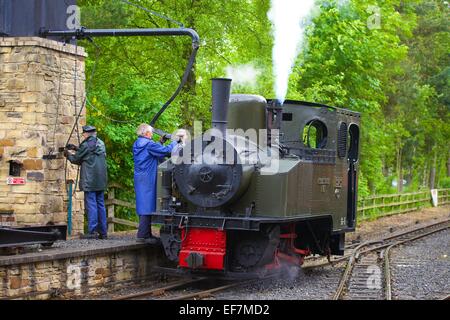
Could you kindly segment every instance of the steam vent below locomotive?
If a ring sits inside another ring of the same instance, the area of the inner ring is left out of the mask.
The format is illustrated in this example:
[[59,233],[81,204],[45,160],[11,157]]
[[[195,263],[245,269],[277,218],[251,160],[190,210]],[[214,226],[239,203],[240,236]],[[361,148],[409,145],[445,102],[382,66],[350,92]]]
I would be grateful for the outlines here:
[[356,219],[356,206],[360,115],[356,112],[315,103],[287,100],[282,105],[275,100],[268,100],[258,95],[230,94],[231,79],[212,79],[212,129],[190,141],[159,167],[157,212],[153,216],[153,223],[161,224],[161,239],[167,258],[178,265],[176,269],[191,273],[241,274],[264,273],[269,270],[280,269],[284,262],[301,266],[305,256],[312,254],[327,255],[344,255],[345,232],[354,231]]

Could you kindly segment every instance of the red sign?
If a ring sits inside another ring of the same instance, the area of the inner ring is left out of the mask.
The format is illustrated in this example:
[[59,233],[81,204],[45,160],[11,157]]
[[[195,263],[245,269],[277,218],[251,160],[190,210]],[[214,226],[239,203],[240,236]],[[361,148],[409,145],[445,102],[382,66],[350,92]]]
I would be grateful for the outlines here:
[[23,185],[27,182],[25,182],[25,178],[15,177],[8,177],[7,180],[7,184],[10,185]]

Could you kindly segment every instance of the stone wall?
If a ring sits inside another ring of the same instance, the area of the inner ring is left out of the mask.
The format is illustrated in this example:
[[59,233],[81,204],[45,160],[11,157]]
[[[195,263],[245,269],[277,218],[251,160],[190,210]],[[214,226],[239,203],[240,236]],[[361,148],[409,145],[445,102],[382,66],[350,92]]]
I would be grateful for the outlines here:
[[[64,146],[75,121],[75,115],[80,109],[84,98],[85,86],[84,61],[86,54],[83,48],[35,37],[0,38],[0,225],[22,225],[56,223],[67,223],[67,198],[65,172],[65,159],[58,148]],[[83,227],[82,193],[77,192],[73,199],[73,233],[82,231]],[[18,161],[22,167],[20,177],[25,178],[25,185],[7,185],[10,169],[10,161]],[[76,179],[76,167],[68,164],[67,179]],[[83,112],[78,128],[85,123],[85,117]],[[78,145],[76,132],[71,142]],[[44,159],[47,154],[57,157],[50,160]]]
[[101,249],[73,251],[69,253],[63,252],[32,257],[0,257],[0,299],[38,299],[79,298],[84,299],[106,293],[111,290],[130,285],[134,282],[145,280],[157,276],[152,269],[155,265],[161,263],[163,255],[161,249],[144,245],[130,244],[121,248],[115,247]]

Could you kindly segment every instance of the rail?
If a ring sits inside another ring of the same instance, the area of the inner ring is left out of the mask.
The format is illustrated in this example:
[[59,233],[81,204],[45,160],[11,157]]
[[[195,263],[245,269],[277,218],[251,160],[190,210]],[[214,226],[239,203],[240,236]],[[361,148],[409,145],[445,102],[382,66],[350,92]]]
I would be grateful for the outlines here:
[[[419,210],[424,207],[431,205],[432,201],[430,189],[418,192],[398,194],[379,195],[362,198],[358,200],[358,218],[362,220],[383,216],[409,212]],[[108,232],[114,232],[114,225],[122,225],[133,228],[137,228],[138,223],[131,220],[116,218],[116,208],[121,207],[135,211],[135,203],[131,201],[127,201],[121,200],[116,197],[116,190],[125,190],[125,187],[116,183],[111,183],[108,189],[106,204],[107,208],[108,220]],[[438,206],[450,204],[450,188],[445,189],[438,189]]]

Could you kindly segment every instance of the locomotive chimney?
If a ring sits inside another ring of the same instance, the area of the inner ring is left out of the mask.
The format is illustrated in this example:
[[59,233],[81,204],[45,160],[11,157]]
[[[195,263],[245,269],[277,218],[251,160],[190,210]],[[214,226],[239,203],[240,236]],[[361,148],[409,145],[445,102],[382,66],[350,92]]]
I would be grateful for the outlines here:
[[227,116],[230,96],[231,86],[231,79],[223,78],[213,78],[212,81],[212,126],[222,132],[223,137],[225,137],[227,126]]

